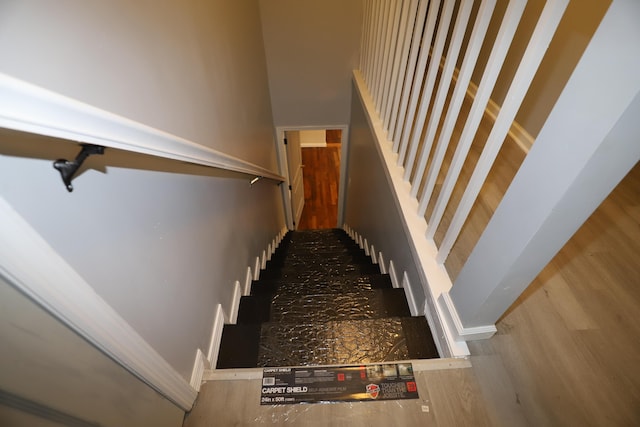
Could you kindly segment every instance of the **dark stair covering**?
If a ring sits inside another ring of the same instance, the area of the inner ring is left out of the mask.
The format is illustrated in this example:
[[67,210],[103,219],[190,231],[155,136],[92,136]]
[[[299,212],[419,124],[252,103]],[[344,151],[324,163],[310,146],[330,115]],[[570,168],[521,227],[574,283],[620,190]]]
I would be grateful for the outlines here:
[[411,317],[403,289],[394,289],[388,275],[381,274],[379,269],[356,243],[341,229],[288,232],[257,281],[252,282],[251,295],[241,298],[237,324],[224,326],[217,364],[217,368],[242,368],[372,363],[413,359],[439,358],[437,351],[425,317]]

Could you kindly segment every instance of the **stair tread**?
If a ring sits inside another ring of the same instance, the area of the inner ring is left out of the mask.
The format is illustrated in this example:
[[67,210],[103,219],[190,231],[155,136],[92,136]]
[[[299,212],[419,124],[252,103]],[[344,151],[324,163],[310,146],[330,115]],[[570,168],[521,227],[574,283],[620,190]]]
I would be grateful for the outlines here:
[[350,251],[324,251],[326,252],[304,253],[295,252],[291,253],[274,254],[267,262],[267,270],[271,265],[292,264],[298,264],[302,262],[307,262],[309,263],[318,262],[324,259],[334,259],[339,262],[371,262],[371,257],[367,256],[363,251],[358,252]]
[[369,319],[393,316],[410,316],[410,312],[403,289],[392,289],[378,289],[336,294],[268,294],[256,296],[246,296],[241,299],[237,323],[258,323],[271,321],[307,323],[311,322],[324,322],[332,320],[363,319]]
[[309,277],[302,279],[295,280],[277,279],[261,279],[252,283],[251,292],[252,295],[267,293],[277,293],[281,294],[305,292],[306,294],[336,293],[383,288],[392,288],[392,283],[388,274],[365,274],[361,275],[353,274],[353,275],[318,277]]
[[260,273],[260,278],[271,279],[278,278],[290,280],[304,280],[311,277],[320,277],[327,276],[338,277],[356,273],[359,274],[380,274],[379,266],[372,264],[333,264],[321,265],[319,264],[312,267],[299,266],[298,268],[291,267],[264,271]]
[[[239,341],[244,339],[248,330],[255,333],[256,327],[260,327],[260,340],[254,344],[257,349],[257,357],[254,366],[262,367],[285,366],[298,366],[371,363],[413,359],[437,358],[438,354],[423,317],[389,317],[380,319],[333,321],[309,324],[269,322],[258,325],[225,325],[223,337],[232,340],[235,335]],[[237,363],[228,361],[228,356],[223,360],[219,358],[218,368],[238,368]],[[245,352],[244,359],[248,358],[246,354],[255,355],[256,348]]]

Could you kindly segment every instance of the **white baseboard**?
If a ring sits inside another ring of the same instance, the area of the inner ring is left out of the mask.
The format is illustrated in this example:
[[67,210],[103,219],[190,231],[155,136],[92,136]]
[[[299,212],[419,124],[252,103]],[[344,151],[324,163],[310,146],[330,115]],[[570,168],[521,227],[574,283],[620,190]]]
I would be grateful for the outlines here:
[[204,375],[205,370],[210,369],[210,364],[203,352],[198,348],[196,354],[190,382],[191,387],[195,390],[199,392],[202,382]]
[[397,275],[393,261],[394,260],[390,260],[389,263],[388,273],[390,276],[393,288],[400,288],[401,286],[400,282]]
[[221,343],[222,333],[225,321],[225,316],[224,311],[221,304],[217,304],[214,319],[212,330],[212,335],[211,337],[207,355],[207,358],[211,367],[215,368],[217,361],[220,345]]
[[243,295],[250,295],[253,278],[252,274],[251,267],[247,267],[247,273],[246,273],[244,286]]
[[373,264],[378,264],[378,262],[374,245],[373,244],[371,245],[370,254],[371,260]]
[[300,146],[302,148],[325,148],[327,147],[327,143],[325,142],[304,142],[306,143],[301,143]]
[[495,325],[490,325],[475,327],[464,327],[451,298],[449,292],[443,292],[438,299],[437,303],[442,311],[445,315],[446,325],[442,325],[449,328],[450,332],[454,334],[459,341],[465,341],[485,339],[491,338],[497,331]]
[[385,259],[383,254],[382,251],[380,251],[378,257],[378,262],[380,270],[382,274],[387,274],[387,270],[385,262]]
[[421,314],[419,311],[412,289],[410,281],[406,272],[403,273],[402,288],[404,289],[408,305],[412,316],[417,316]]
[[253,275],[253,280],[259,280],[260,273],[261,269],[261,262],[260,257],[256,257],[254,266]]
[[232,299],[231,308],[229,311],[229,323],[234,324],[236,323],[239,309],[240,302],[242,295],[242,289],[239,281],[234,281],[234,290]]
[[266,250],[264,250],[262,251],[261,264],[261,270],[266,269],[267,258],[267,254]]

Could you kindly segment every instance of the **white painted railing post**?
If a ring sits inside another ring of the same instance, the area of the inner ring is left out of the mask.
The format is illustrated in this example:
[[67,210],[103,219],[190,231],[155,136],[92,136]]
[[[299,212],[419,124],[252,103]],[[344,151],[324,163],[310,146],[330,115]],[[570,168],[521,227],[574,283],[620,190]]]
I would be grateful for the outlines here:
[[[509,3],[481,79],[470,111],[467,117],[452,160],[428,223],[427,238],[433,239],[450,199],[470,148],[484,113],[492,91],[496,82],[526,5],[526,0],[514,0]],[[439,260],[443,263],[446,255]],[[421,210],[421,214],[425,213]]]
[[391,112],[389,119],[385,118],[385,127],[388,131],[389,139],[392,139],[395,130],[401,102],[403,84],[406,79],[406,74],[409,67],[410,56],[411,40],[416,19],[418,2],[417,0],[410,0],[404,2],[403,14],[400,29],[401,34],[398,38],[398,46],[396,47],[399,53],[398,62],[398,69],[393,71],[398,75],[394,77],[395,87],[394,89],[395,95],[392,101]]
[[[438,19],[438,27],[429,53],[431,57],[421,90],[420,101],[413,124],[414,129],[412,135],[408,148],[408,154],[405,163],[405,167],[404,180],[409,181],[412,173],[416,154],[419,147],[428,110],[431,103],[431,98],[438,73],[445,42],[447,40],[453,12],[456,0],[445,0],[443,7]],[[422,177],[415,177],[418,181]]]
[[487,338],[495,329],[493,325],[624,176],[640,159],[640,78],[640,56],[637,49],[640,44],[640,3],[634,0],[614,0],[562,93],[531,150],[450,291],[442,294],[437,303],[447,314],[450,328],[462,339]]
[[[426,178],[426,182],[419,200],[418,215],[424,216],[431,198],[435,184],[460,112],[472,74],[496,4],[496,0],[483,0],[479,8],[470,38],[459,73],[456,80],[455,86],[436,146],[432,162]],[[438,227],[434,224],[433,228]]]
[[422,37],[427,11],[428,2],[423,0],[419,4],[414,23],[408,56],[404,79],[404,84],[399,103],[399,108],[392,133],[393,151],[398,152],[404,130],[405,119],[411,94],[412,84],[414,80],[420,43]]
[[449,227],[439,248],[438,261],[444,262],[459,235],[486,178],[508,133],[510,127],[533,79],[568,4],[570,0],[550,0],[546,3],[516,72],[482,152]]
[[403,166],[416,114],[420,94],[428,61],[431,43],[436,26],[441,0],[431,0],[429,4],[424,31],[422,34],[422,40],[419,55],[409,99],[406,115],[404,118],[404,122],[401,140],[399,148],[398,165]]

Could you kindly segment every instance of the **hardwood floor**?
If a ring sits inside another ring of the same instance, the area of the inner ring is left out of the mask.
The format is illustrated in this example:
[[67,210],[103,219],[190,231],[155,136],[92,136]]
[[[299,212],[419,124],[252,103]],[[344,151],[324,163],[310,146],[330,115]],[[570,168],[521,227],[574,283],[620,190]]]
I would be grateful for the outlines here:
[[194,408],[186,417],[183,427],[192,427],[216,425],[225,426],[276,425],[299,426],[404,426],[408,427],[429,426],[493,426],[484,405],[478,382],[467,361],[442,359],[435,362],[426,362],[421,369],[414,362],[414,370],[420,398],[411,400],[341,403],[260,406],[261,371],[249,378],[241,378],[240,373],[236,379],[220,379],[206,382],[202,387]]
[[304,165],[303,174],[304,183],[305,203],[298,229],[302,230],[309,229],[320,229],[335,228],[337,224],[338,193],[341,144],[329,142],[325,148],[302,148],[302,161]]
[[[498,419],[516,409],[522,412],[530,425],[571,426],[623,426],[640,425],[640,248],[640,164],[638,164],[542,272],[497,324],[498,334],[489,340],[470,343],[473,364],[487,401]],[[495,389],[512,390],[507,395],[495,393]]]

